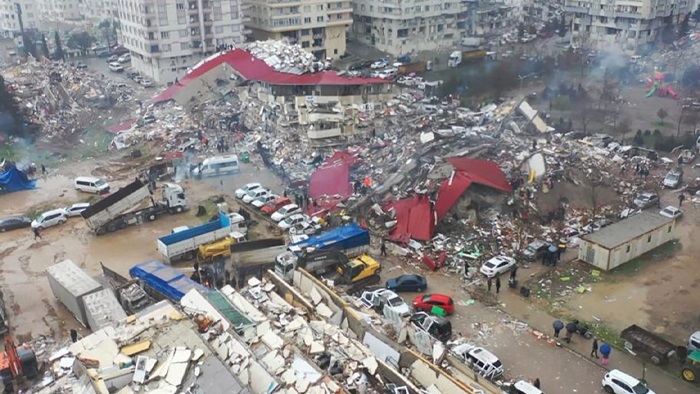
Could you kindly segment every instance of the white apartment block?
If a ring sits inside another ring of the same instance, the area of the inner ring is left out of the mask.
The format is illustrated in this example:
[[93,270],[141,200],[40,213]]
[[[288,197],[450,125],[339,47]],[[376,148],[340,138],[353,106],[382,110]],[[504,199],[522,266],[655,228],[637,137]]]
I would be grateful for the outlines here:
[[467,34],[469,14],[469,2],[462,0],[356,0],[353,2],[354,10],[353,37],[358,41],[394,55],[398,55],[452,48]]
[[631,54],[644,50],[661,38],[661,33],[667,25],[667,19],[672,18],[674,27],[678,25],[683,18],[694,6],[693,2],[686,0],[566,0],[565,9],[567,16],[571,21],[572,31],[571,42],[575,45],[579,45],[583,42],[587,46],[594,49],[610,51],[616,49]]
[[170,0],[166,2],[161,0],[118,0],[118,6],[120,29],[120,43],[131,52],[131,68],[161,84],[170,84],[183,75],[189,67],[193,66],[207,55],[213,53],[218,45],[239,44],[244,43],[244,32],[242,24],[241,5],[240,0]]
[[117,0],[82,0],[83,4],[83,17],[90,22],[94,24],[98,24],[105,20],[109,20],[111,22],[118,18]]
[[11,37],[15,34],[20,32],[19,19],[16,4],[20,4],[23,24],[25,31],[36,30],[40,27],[39,16],[39,8],[35,1],[31,0],[0,0],[0,28],[4,37]]
[[298,44],[306,50],[314,54],[318,59],[331,58],[338,58],[346,52],[346,29],[353,23],[352,14],[352,0],[246,0],[246,17],[245,26],[251,30],[252,37],[256,40],[278,39],[286,39],[293,44]]

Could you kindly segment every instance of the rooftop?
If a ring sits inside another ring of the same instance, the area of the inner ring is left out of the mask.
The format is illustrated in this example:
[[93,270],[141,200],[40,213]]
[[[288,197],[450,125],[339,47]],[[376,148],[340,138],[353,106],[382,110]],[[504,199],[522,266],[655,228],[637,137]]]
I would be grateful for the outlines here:
[[582,237],[583,240],[597,244],[607,249],[613,249],[627,242],[650,232],[674,221],[676,219],[667,218],[657,213],[645,212],[630,217]]

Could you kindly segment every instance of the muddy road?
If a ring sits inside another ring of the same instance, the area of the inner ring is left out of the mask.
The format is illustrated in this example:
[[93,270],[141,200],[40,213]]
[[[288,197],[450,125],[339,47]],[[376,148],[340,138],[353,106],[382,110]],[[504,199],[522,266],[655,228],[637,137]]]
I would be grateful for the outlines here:
[[[130,227],[117,232],[98,237],[93,234],[80,217],[72,218],[65,224],[45,229],[41,234],[41,239],[36,239],[29,228],[0,233],[0,287],[4,293],[11,327],[11,333],[21,342],[42,335],[62,335],[72,327],[84,333],[85,329],[74,319],[52,294],[45,273],[47,267],[68,258],[94,276],[101,274],[100,262],[127,277],[129,268],[138,263],[160,257],[156,249],[156,238],[170,232],[172,228],[184,225],[201,225],[206,219],[195,216],[197,205],[211,197],[223,195],[232,196],[235,189],[249,182],[260,182],[281,194],[281,182],[274,175],[251,164],[244,166],[241,174],[213,179],[195,180],[184,180],[181,184],[193,209],[183,214],[163,216],[154,222]],[[61,170],[38,181],[36,190],[19,192],[0,196],[0,216],[23,214],[34,215],[44,211],[95,198],[91,195],[74,191],[72,178],[78,174],[86,175],[91,173],[89,164],[82,164],[83,169]],[[251,230],[251,238],[266,236],[267,230],[265,224],[260,224]],[[130,176],[117,180],[109,180],[111,186],[115,189],[129,183],[134,178]],[[184,263],[177,266],[186,271],[191,269],[190,264]]]

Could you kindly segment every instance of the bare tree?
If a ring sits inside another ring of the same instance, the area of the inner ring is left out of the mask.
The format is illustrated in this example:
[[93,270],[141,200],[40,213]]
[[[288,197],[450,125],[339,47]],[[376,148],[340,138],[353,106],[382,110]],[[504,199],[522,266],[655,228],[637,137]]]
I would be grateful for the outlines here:
[[585,89],[581,88],[577,92],[574,99],[574,106],[575,116],[580,124],[582,129],[583,133],[587,133],[589,124],[593,120],[594,116],[594,112],[593,103],[589,94]]
[[626,139],[626,135],[631,131],[631,119],[628,117],[624,117],[618,122],[614,125],[614,129],[617,134],[621,135],[623,140]]

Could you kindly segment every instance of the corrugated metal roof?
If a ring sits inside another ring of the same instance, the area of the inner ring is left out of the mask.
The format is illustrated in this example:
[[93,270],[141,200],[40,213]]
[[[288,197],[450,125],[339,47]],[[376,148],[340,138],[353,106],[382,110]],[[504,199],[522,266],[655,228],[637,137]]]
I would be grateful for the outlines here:
[[210,291],[204,295],[212,305],[228,320],[236,327],[239,328],[254,325],[245,315],[232,305],[226,297],[219,291]]
[[582,237],[583,240],[597,244],[607,249],[613,249],[627,242],[650,232],[674,221],[675,219],[665,217],[657,213],[645,212],[641,213],[625,219],[592,233]]

